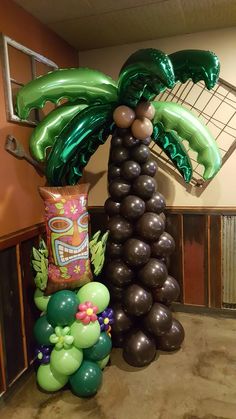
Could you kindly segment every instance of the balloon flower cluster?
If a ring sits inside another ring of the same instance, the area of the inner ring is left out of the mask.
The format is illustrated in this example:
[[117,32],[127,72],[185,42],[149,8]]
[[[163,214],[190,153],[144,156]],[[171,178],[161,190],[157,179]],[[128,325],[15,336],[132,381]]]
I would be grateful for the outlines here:
[[38,345],[36,352],[37,359],[40,364],[37,373],[37,382],[44,391],[54,391],[62,389],[68,382],[74,394],[83,397],[93,396],[102,384],[102,370],[108,363],[112,346],[110,334],[113,317],[113,312],[108,306],[110,297],[108,290],[102,283],[92,282],[81,287],[79,291],[61,290],[48,297],[38,292],[35,296],[35,303],[43,312],[34,325],[34,335]]

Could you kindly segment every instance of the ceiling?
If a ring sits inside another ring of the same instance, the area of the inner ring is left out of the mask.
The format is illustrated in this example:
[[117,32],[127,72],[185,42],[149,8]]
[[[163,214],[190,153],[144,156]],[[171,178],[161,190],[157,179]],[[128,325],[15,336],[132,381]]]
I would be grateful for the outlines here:
[[110,0],[14,0],[21,6],[45,24],[78,50],[85,50],[148,40],[170,36],[190,33],[213,29],[236,26],[236,0]]

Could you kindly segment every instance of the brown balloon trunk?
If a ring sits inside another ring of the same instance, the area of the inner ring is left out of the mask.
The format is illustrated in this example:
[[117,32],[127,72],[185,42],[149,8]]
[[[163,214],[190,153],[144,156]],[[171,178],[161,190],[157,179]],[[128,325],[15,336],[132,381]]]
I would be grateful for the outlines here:
[[178,297],[179,289],[177,281],[168,275],[169,256],[174,248],[174,240],[165,230],[165,217],[163,211],[165,207],[165,201],[163,196],[157,192],[157,186],[154,178],[157,169],[156,162],[152,160],[149,148],[150,138],[139,140],[133,137],[129,129],[117,129],[112,138],[108,171],[108,178],[110,198],[105,202],[105,210],[109,218],[108,227],[110,234],[107,247],[105,271],[105,280],[111,295],[111,304],[114,311],[115,322],[112,328],[112,338],[114,346],[122,347],[124,359],[131,365],[141,367],[150,363],[155,357],[156,349],[171,351],[179,348],[184,338],[184,331],[180,323],[172,317],[170,303]]

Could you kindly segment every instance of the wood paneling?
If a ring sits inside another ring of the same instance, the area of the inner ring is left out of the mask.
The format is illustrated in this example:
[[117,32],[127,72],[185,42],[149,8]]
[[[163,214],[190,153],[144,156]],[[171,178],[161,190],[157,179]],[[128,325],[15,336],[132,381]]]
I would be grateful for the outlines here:
[[[0,394],[4,392],[6,389],[6,380],[4,364],[4,360],[3,343],[3,339],[2,326],[0,322]],[[0,295],[1,297],[1,293]]]
[[38,236],[43,236],[45,233],[45,227],[44,223],[40,223],[40,224],[35,225],[25,229],[20,230],[16,233],[0,237],[0,250],[6,249],[10,247],[15,246],[23,241],[25,241],[28,239]]
[[216,308],[221,308],[222,300],[222,276],[221,274],[222,270],[221,238],[221,216],[216,215],[208,217],[209,227],[209,253],[208,257],[209,269],[209,306]]
[[206,279],[207,273],[207,261],[206,254],[207,250],[206,223],[207,217],[204,215],[197,215],[184,215],[183,222],[183,242],[184,246],[183,251],[183,269],[184,281],[183,285],[184,301],[185,304],[191,304],[203,306],[207,305]]
[[170,261],[169,274],[177,280],[180,285],[181,293],[179,299],[179,301],[183,302],[183,273],[182,252],[183,250],[182,245],[182,216],[179,214],[167,214],[166,223],[166,231],[174,238],[175,242],[175,250],[170,257]]
[[27,355],[28,359],[28,363],[31,363],[34,357],[35,342],[33,335],[33,327],[36,320],[39,317],[40,313],[35,306],[33,297],[34,295],[35,287],[31,265],[30,260],[32,251],[32,247],[38,245],[38,238],[36,237],[22,242],[20,255],[21,257],[22,286],[23,293],[24,309],[25,329],[26,335]]
[[[0,239],[0,370],[0,392],[5,391],[22,371],[32,362],[34,355],[33,325],[39,314],[34,305],[33,296],[35,288],[30,263],[30,258],[32,247],[38,244],[39,235],[45,232],[43,223]],[[214,311],[221,309],[222,294],[221,273],[221,227],[222,217],[227,214],[226,210],[216,213],[210,209],[209,213],[193,208],[191,213],[190,208],[184,209],[172,208],[170,212],[168,208],[166,214],[167,218],[166,229],[175,239],[176,247],[175,251],[171,257],[169,273],[179,281],[181,289],[180,306],[196,311],[205,309]],[[107,218],[102,207],[89,209],[91,217],[90,222],[91,235],[98,230],[106,231]],[[19,250],[20,264],[17,265],[16,246]],[[25,332],[26,342],[24,355],[24,342],[23,329]],[[2,344],[1,341],[1,329],[2,331]]]
[[23,345],[23,336],[21,323],[20,297],[19,293],[17,269],[16,248],[14,247],[0,251],[0,264],[1,280],[0,284],[1,292],[1,299],[2,321],[3,321],[2,328],[4,334],[3,338],[3,342],[5,350],[6,370],[6,377],[7,385],[10,385],[25,368]]

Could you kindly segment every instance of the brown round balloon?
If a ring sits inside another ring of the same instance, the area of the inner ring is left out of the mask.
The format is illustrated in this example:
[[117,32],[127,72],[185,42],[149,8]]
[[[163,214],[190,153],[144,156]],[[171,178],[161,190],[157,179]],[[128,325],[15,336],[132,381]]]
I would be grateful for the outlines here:
[[166,257],[158,257],[157,259],[159,260],[166,265],[167,269],[168,270],[169,270],[170,264],[170,257],[168,256],[164,256]]
[[124,105],[120,105],[114,110],[113,115],[114,122],[116,123],[117,127],[122,128],[126,128],[130,127],[133,122],[135,118],[135,113],[133,109],[129,107]]
[[112,347],[119,348],[123,348],[124,344],[124,342],[127,337],[128,332],[126,333],[114,333],[113,328],[112,326]]
[[120,207],[121,203],[119,202],[114,201],[110,198],[108,198],[105,202],[104,207],[106,214],[110,215],[118,215],[120,211]]
[[111,299],[114,302],[121,302],[123,299],[124,287],[118,287],[114,285],[111,283],[107,283],[105,284],[109,290]]
[[110,161],[114,163],[114,164],[118,164],[118,165],[125,161],[129,159],[129,151],[126,147],[120,146],[118,146],[111,149],[110,157]]
[[164,334],[171,328],[172,322],[172,314],[169,308],[164,305],[158,303],[154,303],[151,309],[148,314],[144,317],[143,322],[143,326],[145,330],[155,336],[160,336]]
[[136,231],[140,237],[144,239],[146,241],[154,241],[158,239],[163,232],[165,226],[163,221],[161,217],[158,215],[152,212],[145,212],[138,220],[135,226]]
[[135,161],[141,164],[147,162],[147,161],[150,157],[150,148],[143,144],[140,144],[140,145],[133,147],[130,154],[131,154],[131,158]]
[[180,322],[176,319],[172,319],[172,324],[170,329],[167,333],[162,336],[159,336],[156,341],[157,347],[159,349],[163,351],[172,351],[177,350],[180,348],[185,336],[185,333],[183,327]]
[[107,241],[106,249],[106,253],[108,257],[112,259],[121,258],[122,252],[122,244],[120,243],[113,242],[110,240]]
[[123,242],[129,238],[132,234],[133,232],[133,228],[131,223],[122,217],[118,215],[117,216],[113,216],[109,219],[108,224],[108,229],[110,233],[110,239],[113,241],[120,242],[118,243]]
[[138,273],[138,278],[142,285],[147,286],[145,287],[150,288],[161,287],[164,283],[168,275],[168,272],[166,267],[165,264],[157,259],[152,258],[146,263],[148,264],[144,265]]
[[146,146],[150,145],[151,141],[152,141],[151,137],[147,137],[147,138],[141,140],[142,144],[146,145]]
[[153,105],[148,101],[143,101],[138,104],[135,109],[135,113],[137,117],[144,117],[150,119],[148,120],[152,120],[154,118],[155,114],[155,109]]
[[118,178],[109,183],[109,188],[108,186],[109,192],[113,200],[120,200],[129,194],[131,187],[130,183],[128,183],[128,181]]
[[136,179],[140,174],[141,173],[141,169],[140,165],[136,162],[132,160],[128,160],[123,163],[120,169],[121,169],[121,174],[123,178],[129,181]]
[[128,315],[133,316],[141,316],[145,314],[151,309],[153,300],[152,299],[152,294],[137,284],[132,284],[125,289],[123,297],[123,306],[124,310]]
[[134,180],[132,187],[133,193],[141,198],[145,200],[149,200],[151,198],[155,191],[157,186],[155,181],[152,177],[145,175],[141,175]]
[[111,141],[111,147],[123,146],[122,145],[123,140],[121,136],[113,135]]
[[145,202],[140,198],[134,195],[129,195],[123,199],[121,203],[120,211],[121,215],[129,220],[133,220],[139,217],[144,213],[145,209]]
[[109,262],[108,262],[105,268],[105,275],[107,283],[110,284],[110,283],[115,286],[120,288],[125,286],[131,283],[133,278],[134,278],[134,274],[132,270],[121,260],[113,260]]
[[113,164],[109,164],[108,169],[108,180],[110,181],[116,178],[119,178],[121,174],[121,169],[120,167]]
[[149,159],[149,160],[141,165],[141,172],[142,174],[154,177],[156,175],[157,169],[157,163],[153,160]]
[[123,258],[126,263],[131,266],[137,267],[147,263],[150,257],[150,246],[146,243],[140,240],[135,238],[132,238],[127,240],[124,244],[123,249]]
[[115,304],[113,307],[114,318],[114,322],[112,325],[112,334],[117,334],[124,333],[131,329],[132,325],[133,325],[132,321],[127,315],[120,304]]
[[133,136],[132,135],[131,133],[127,133],[123,138],[123,146],[126,147],[130,148],[135,146],[136,145],[137,145],[141,142],[138,139]]
[[129,134],[131,133],[130,128],[120,128],[116,127],[118,128],[116,129],[114,134],[121,137],[123,139],[125,135]]
[[177,281],[172,276],[168,276],[166,280],[164,282],[161,288],[157,288],[153,290],[152,291],[153,297],[155,302],[159,302],[164,304],[169,305],[174,301],[178,299],[180,292],[180,287]]
[[166,205],[165,200],[162,194],[158,192],[155,192],[151,198],[147,201],[146,202],[146,211],[154,212],[158,214],[162,212],[165,208]]
[[173,252],[175,248],[175,244],[174,240],[172,236],[166,232],[164,232],[160,235],[159,240],[151,244],[151,250],[152,256],[157,257],[164,257],[169,255]]
[[146,139],[146,138],[151,136],[153,132],[153,125],[151,121],[147,118],[143,117],[141,118],[135,119],[131,126],[131,131],[134,137],[135,137],[141,140]]
[[123,348],[123,356],[126,362],[132,366],[137,367],[142,367],[146,366],[151,363],[154,359],[156,354],[156,349],[155,340],[151,337],[146,335],[143,331],[139,330],[132,330],[127,334],[127,338],[125,340]]

